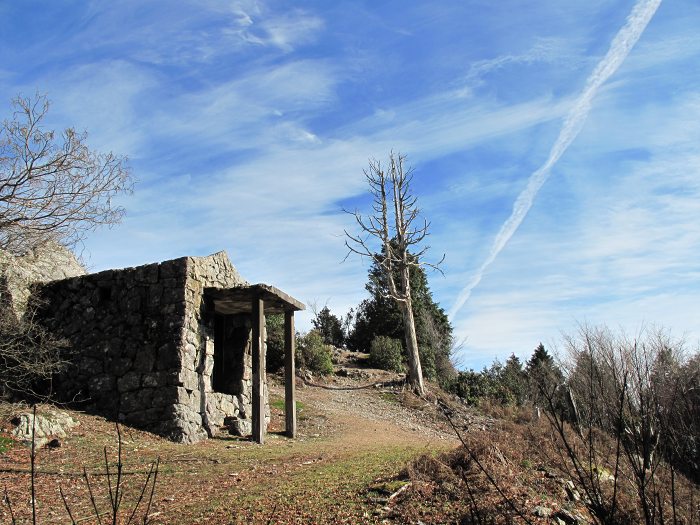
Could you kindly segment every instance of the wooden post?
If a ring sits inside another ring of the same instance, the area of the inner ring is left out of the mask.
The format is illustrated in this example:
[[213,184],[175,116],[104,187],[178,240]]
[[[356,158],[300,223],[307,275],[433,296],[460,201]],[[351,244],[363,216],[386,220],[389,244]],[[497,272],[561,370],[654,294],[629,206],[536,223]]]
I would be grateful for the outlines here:
[[264,331],[264,303],[263,299],[259,297],[255,297],[252,302],[252,358],[253,378],[252,393],[253,397],[252,402],[252,439],[258,443],[264,443],[265,423],[264,384],[265,371],[263,335]]
[[288,437],[295,438],[297,430],[295,388],[295,343],[294,320],[294,311],[286,311],[284,328],[285,338],[285,411],[286,433]]

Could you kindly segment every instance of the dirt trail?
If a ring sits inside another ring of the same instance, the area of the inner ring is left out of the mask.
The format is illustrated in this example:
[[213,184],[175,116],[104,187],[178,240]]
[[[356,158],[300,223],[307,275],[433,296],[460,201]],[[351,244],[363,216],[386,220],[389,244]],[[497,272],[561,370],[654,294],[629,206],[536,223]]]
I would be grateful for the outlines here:
[[[435,406],[396,389],[331,390],[299,385],[297,395],[299,406],[299,438],[291,440],[281,435],[284,415],[277,407],[283,398],[283,386],[271,383],[272,421],[266,443],[262,446],[231,436],[212,439],[193,445],[178,445],[144,432],[123,428],[124,470],[134,473],[126,476],[125,510],[133,507],[150,462],[160,456],[161,464],[156,492],[151,511],[154,523],[212,523],[380,523],[386,514],[385,503],[369,488],[391,482],[413,457],[454,447],[456,443],[438,414]],[[64,487],[76,516],[92,515],[90,499],[81,474],[84,465],[93,473],[98,507],[105,510],[109,504],[101,452],[106,445],[112,457],[116,451],[114,425],[102,419],[75,412],[81,424],[58,450],[40,450],[37,460],[39,474],[36,478],[40,523],[69,523],[58,492],[58,484]],[[16,472],[29,469],[28,451],[19,446],[0,456],[0,486],[7,486],[17,514],[27,517],[28,508],[26,496],[30,476]],[[370,377],[333,378],[331,385],[353,387],[392,378],[378,371]],[[6,509],[0,505],[0,522],[6,521]]]
[[[455,446],[456,442],[446,429],[437,423],[433,407],[423,407],[427,413],[401,405],[402,393],[383,390],[328,390],[306,386],[298,390],[298,399],[301,404],[299,438],[293,441],[272,434],[268,440],[269,457],[258,457],[255,464],[236,476],[237,483],[227,489],[218,504],[198,516],[192,516],[195,523],[377,523],[383,520],[382,504],[377,505],[367,493],[368,486],[393,477],[402,470],[410,459],[424,453],[431,453]],[[272,387],[273,399],[282,395],[281,389]],[[274,414],[273,428],[281,419],[281,414]],[[274,453],[280,448],[285,449],[283,454]],[[358,385],[350,381],[345,384]]]

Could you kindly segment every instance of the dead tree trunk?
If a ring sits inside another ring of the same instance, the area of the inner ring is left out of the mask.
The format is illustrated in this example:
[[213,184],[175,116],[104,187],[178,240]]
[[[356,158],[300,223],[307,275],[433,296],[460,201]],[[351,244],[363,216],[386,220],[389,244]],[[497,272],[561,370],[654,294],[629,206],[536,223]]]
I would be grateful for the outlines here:
[[[421,259],[429,247],[417,248],[413,253],[409,251],[423,241],[428,234],[429,224],[425,219],[420,224],[416,197],[411,192],[412,169],[404,170],[404,156],[391,153],[387,173],[383,168],[379,161],[371,161],[369,168],[365,173],[373,200],[374,213],[365,217],[357,211],[351,212],[362,231],[356,236],[346,233],[346,245],[350,252],[369,257],[381,268],[388,286],[387,296],[393,299],[401,310],[403,318],[409,371],[407,380],[418,395],[424,395],[424,386],[413,313],[410,283],[410,275],[411,267],[428,266],[439,270],[438,264],[425,263]],[[392,220],[390,222],[388,198],[393,206]],[[373,247],[370,242],[373,238],[377,243]],[[380,250],[375,249],[378,243]]]
[[408,360],[408,378],[409,382],[416,392],[422,395],[424,392],[424,387],[422,369],[419,353],[410,293],[410,287],[409,292],[406,302],[401,303],[401,307],[404,324],[405,338],[407,346]]

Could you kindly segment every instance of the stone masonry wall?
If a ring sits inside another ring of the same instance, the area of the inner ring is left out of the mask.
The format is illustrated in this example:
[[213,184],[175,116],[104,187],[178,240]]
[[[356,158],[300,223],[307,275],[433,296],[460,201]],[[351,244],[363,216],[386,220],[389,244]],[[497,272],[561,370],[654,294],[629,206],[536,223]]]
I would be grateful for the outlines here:
[[183,336],[180,381],[181,386],[178,392],[178,414],[181,419],[187,421],[187,432],[191,433],[197,428],[204,430],[210,436],[215,436],[220,432],[226,420],[230,421],[232,427],[240,434],[250,434],[252,407],[252,357],[249,343],[244,353],[244,373],[239,395],[232,395],[214,391],[212,382],[214,363],[214,322],[213,312],[207,311],[204,295],[204,288],[230,288],[249,284],[241,278],[223,251],[207,257],[192,257],[188,259],[185,293],[186,317]]
[[111,270],[45,284],[39,293],[46,302],[42,309],[42,316],[49,327],[70,340],[73,354],[69,357],[73,365],[55,381],[55,390],[61,399],[81,402],[85,408],[182,442],[193,442],[215,433],[225,417],[245,418],[250,412],[248,395],[228,396],[211,392],[211,357],[213,353],[213,336],[202,292],[207,287],[233,287],[245,283],[223,252],[206,257],[189,257],[122,270]]
[[[214,336],[213,313],[208,311],[204,298],[204,288],[229,288],[248,284],[239,275],[224,252],[219,252],[208,257],[190,258],[188,264],[185,300],[187,304],[187,316],[184,335],[184,350],[181,372],[181,382],[189,399],[183,403],[183,409],[190,407],[187,418],[192,418],[194,423],[201,417],[201,425],[211,437],[217,435],[225,424],[242,435],[251,433],[252,415],[252,358],[250,338],[245,348],[243,374],[239,388],[240,394],[235,396],[214,391],[213,386],[214,346]],[[269,407],[267,389],[267,381],[264,386],[266,425],[269,420]],[[238,322],[245,322],[246,329],[250,330],[250,319],[242,319]],[[193,407],[199,407],[198,414],[192,413]]]

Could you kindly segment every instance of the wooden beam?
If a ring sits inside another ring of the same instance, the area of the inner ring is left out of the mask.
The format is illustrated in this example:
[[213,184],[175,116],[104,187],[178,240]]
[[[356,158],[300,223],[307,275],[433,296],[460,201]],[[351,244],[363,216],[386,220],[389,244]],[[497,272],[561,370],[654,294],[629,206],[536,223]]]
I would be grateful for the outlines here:
[[295,388],[295,341],[294,318],[294,311],[288,310],[285,314],[284,335],[285,333],[285,411],[286,433],[288,437],[295,438],[297,430]]
[[264,300],[260,297],[255,297],[252,301],[252,366],[253,370],[252,401],[252,439],[258,443],[264,443],[265,425],[264,378],[265,376],[265,357],[263,336],[264,330]]

